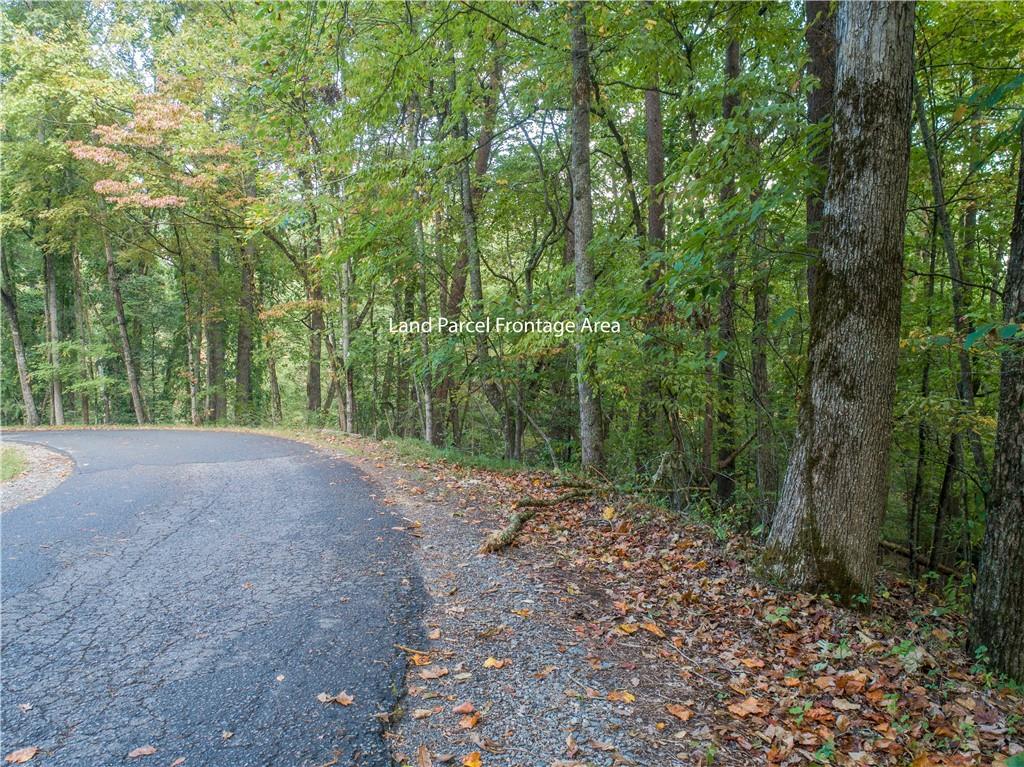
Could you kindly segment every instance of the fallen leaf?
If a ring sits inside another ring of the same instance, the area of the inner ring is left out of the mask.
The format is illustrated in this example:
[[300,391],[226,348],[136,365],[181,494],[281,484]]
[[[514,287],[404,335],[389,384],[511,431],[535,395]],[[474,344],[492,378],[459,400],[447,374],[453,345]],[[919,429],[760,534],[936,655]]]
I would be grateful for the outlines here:
[[481,767],[482,763],[481,756],[479,751],[473,751],[463,758],[462,763],[463,767]]
[[156,753],[156,748],[150,745],[145,745],[134,749],[127,754],[128,758],[138,758],[151,755]]
[[652,620],[644,623],[640,624],[641,628],[651,633],[660,638],[665,638],[666,634]]
[[186,762],[186,757],[179,757],[173,761],[168,767],[179,767]]
[[637,624],[625,623],[618,625],[618,629],[622,632],[628,634],[632,634],[639,630]]
[[469,714],[474,712],[475,708],[472,702],[467,701],[460,704],[452,709],[453,713],[461,715]]
[[221,735],[222,739],[227,740],[231,739],[232,738],[234,733],[231,731],[224,730]]
[[636,699],[634,694],[624,690],[619,691],[613,691],[608,693],[606,697],[609,701],[618,702],[633,703]]
[[615,510],[612,506],[608,506],[603,509],[602,514],[603,519],[610,521],[615,518]]
[[414,666],[426,666],[431,664],[432,662],[431,658],[427,655],[419,654],[414,654],[410,656],[410,658]]
[[334,697],[334,702],[335,702],[343,706],[349,706],[354,702],[354,698],[348,694],[344,690]]
[[439,640],[441,637],[441,633],[442,633],[440,628],[437,628],[430,631],[427,637],[432,640]]
[[450,672],[446,667],[434,667],[424,669],[419,672],[420,677],[428,680],[437,679],[446,675]]
[[693,711],[680,704],[670,703],[666,705],[667,711],[674,716],[684,722],[688,721],[693,715]]
[[421,744],[417,750],[417,767],[433,767],[433,763],[428,748],[424,745]]
[[757,699],[752,697],[748,697],[742,702],[732,704],[727,707],[729,711],[739,718],[744,718],[749,715],[754,714],[759,714],[763,713],[762,708],[762,702]]
[[34,758],[39,751],[38,747],[28,746],[16,750],[12,752],[5,757],[5,762],[12,764],[18,764],[25,763]]
[[500,660],[493,657],[488,657],[483,664],[483,667],[486,668],[500,669],[504,667],[508,662],[505,658]]
[[553,665],[546,665],[542,670],[533,675],[538,679],[545,679],[554,672],[558,670],[558,667]]
[[33,709],[33,704],[29,703],[22,703],[18,704],[18,708],[23,712],[27,712]]
[[472,713],[461,718],[459,722],[459,727],[463,729],[471,729],[475,728],[479,721],[480,717],[480,713]]
[[280,674],[276,676],[276,681],[280,682],[284,681],[285,677],[283,674]]
[[411,715],[413,719],[417,720],[426,718],[432,715],[435,712],[431,709],[418,708],[413,711]]
[[746,658],[740,660],[741,664],[750,669],[764,668],[765,664],[764,661],[756,658]]

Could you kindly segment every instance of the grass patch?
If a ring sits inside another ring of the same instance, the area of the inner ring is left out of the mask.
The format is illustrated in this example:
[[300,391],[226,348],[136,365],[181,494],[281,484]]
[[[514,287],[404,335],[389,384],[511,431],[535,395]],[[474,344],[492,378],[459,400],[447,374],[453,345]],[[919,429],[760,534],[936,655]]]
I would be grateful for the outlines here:
[[15,447],[5,447],[0,448],[0,481],[8,481],[16,477],[25,471],[27,467],[27,462],[19,451]]

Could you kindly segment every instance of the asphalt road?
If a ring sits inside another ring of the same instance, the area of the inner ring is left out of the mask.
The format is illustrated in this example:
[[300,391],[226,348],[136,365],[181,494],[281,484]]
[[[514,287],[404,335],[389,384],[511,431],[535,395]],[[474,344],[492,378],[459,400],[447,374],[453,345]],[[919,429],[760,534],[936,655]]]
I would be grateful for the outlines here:
[[[395,643],[416,646],[422,592],[403,549],[407,543],[393,513],[370,497],[375,490],[354,467],[295,442],[250,434],[180,430],[85,430],[9,434],[4,438],[43,444],[68,453],[77,463],[75,472],[51,494],[0,516],[2,579],[2,700],[0,704],[2,754],[27,745],[42,749],[31,764],[94,767],[128,764],[193,767],[329,765],[371,767],[390,765],[379,714],[393,709],[405,661]],[[355,698],[353,705],[322,704],[316,695],[345,691]],[[130,759],[127,753],[143,745],[157,748],[152,756]]]

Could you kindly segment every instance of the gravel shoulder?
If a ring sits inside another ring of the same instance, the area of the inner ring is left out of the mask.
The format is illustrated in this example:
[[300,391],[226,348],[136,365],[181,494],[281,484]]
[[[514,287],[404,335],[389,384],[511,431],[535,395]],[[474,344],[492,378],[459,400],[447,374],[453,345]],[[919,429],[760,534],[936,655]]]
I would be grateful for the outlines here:
[[[418,543],[411,549],[430,599],[422,615],[427,639],[410,651],[404,702],[392,717],[390,736],[396,765],[482,765],[486,767],[607,767],[625,765],[670,767],[691,763],[677,756],[681,744],[655,726],[653,719],[640,716],[628,689],[638,683],[632,662],[608,662],[601,628],[591,623],[577,604],[586,584],[573,583],[573,573],[553,568],[551,558],[517,547],[502,555],[481,555],[478,549],[488,534],[506,523],[505,504],[495,503],[491,486],[468,471],[419,462],[405,462],[369,439],[327,438],[380,487],[384,504],[398,511],[406,533]],[[552,490],[537,486],[538,495]]]
[[5,512],[43,496],[52,491],[68,477],[74,469],[74,462],[67,456],[61,453],[38,445],[14,441],[6,437],[1,441],[4,447],[12,448],[20,454],[27,464],[27,469],[11,479],[0,484],[0,512]]

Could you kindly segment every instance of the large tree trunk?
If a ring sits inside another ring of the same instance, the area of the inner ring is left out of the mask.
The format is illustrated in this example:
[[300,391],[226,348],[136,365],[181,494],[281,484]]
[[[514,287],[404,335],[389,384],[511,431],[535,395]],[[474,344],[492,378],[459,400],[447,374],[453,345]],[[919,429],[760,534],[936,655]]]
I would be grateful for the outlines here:
[[240,266],[241,276],[236,354],[235,421],[241,423],[250,423],[254,422],[252,376],[253,328],[256,317],[254,284],[255,250],[254,244],[250,238],[242,246],[240,253]]
[[54,425],[64,425],[63,397],[60,376],[60,352],[59,348],[60,334],[57,293],[55,256],[48,248],[44,255],[45,290],[48,352],[51,369],[51,393],[52,421]]
[[774,576],[798,588],[827,590],[847,598],[872,590],[879,535],[886,505],[898,343],[913,74],[914,4],[897,2],[865,3],[847,1],[840,4],[837,21],[838,47],[834,121],[816,292],[822,309],[813,316],[805,392],[800,407],[797,432],[766,552],[766,562]]
[[108,282],[114,302],[115,314],[118,327],[122,359],[125,366],[134,413],[138,424],[142,426],[146,421],[146,415],[133,356],[116,266],[109,234],[104,224],[100,228],[102,233],[106,264]]
[[8,320],[23,402],[25,426],[33,427],[39,425],[39,418],[31,386],[31,380],[17,312],[17,298],[16,287],[9,269],[6,256],[2,259],[4,284],[2,291],[2,303],[4,312]]
[[[805,36],[809,58],[807,68],[808,74],[817,80],[817,84],[807,93],[807,121],[812,126],[818,126],[831,118],[835,75],[835,17],[830,11],[831,0],[806,0],[805,5],[806,25]],[[821,227],[823,208],[822,194],[825,189],[828,171],[828,141],[824,135],[816,133],[812,137],[810,157],[811,165],[806,202],[806,240],[808,256],[807,277],[807,288],[808,300],[813,312],[816,266],[821,254]]]
[[[594,267],[588,250],[593,234],[593,221],[590,164],[590,82],[589,52],[584,5],[577,2],[571,6],[572,110],[572,136],[571,159],[573,190],[573,213],[575,288],[578,316],[582,319],[589,314],[588,301],[592,300],[595,286]],[[581,453],[582,467],[600,469],[604,462],[599,407],[596,395],[592,388],[593,368],[583,343],[578,341],[576,346]]]
[[[736,283],[735,270],[737,254],[731,245],[723,256],[720,265],[723,288],[719,300],[718,335],[720,350],[723,354],[719,363],[718,378],[718,402],[717,419],[719,436],[716,493],[719,504],[724,507],[731,505],[735,489],[735,481],[732,468],[735,450],[734,413],[735,366],[734,361],[736,335],[734,322]],[[730,120],[739,104],[739,96],[733,82],[740,74],[739,43],[733,39],[727,46],[725,60],[726,91],[723,100],[723,119]],[[719,199],[725,205],[736,195],[735,177],[730,177],[720,190]]]
[[[999,415],[996,438],[993,479],[987,522],[974,598],[974,615],[971,632],[971,643],[974,648],[985,646],[993,667],[1018,681],[1024,681],[1024,417],[1024,341],[1010,339],[1002,356],[1000,383]],[[1004,307],[1003,316],[1006,323],[1024,321],[1024,125],[1021,129],[1021,153],[1018,160],[1018,184],[1011,239],[1011,249],[1003,297]]]

